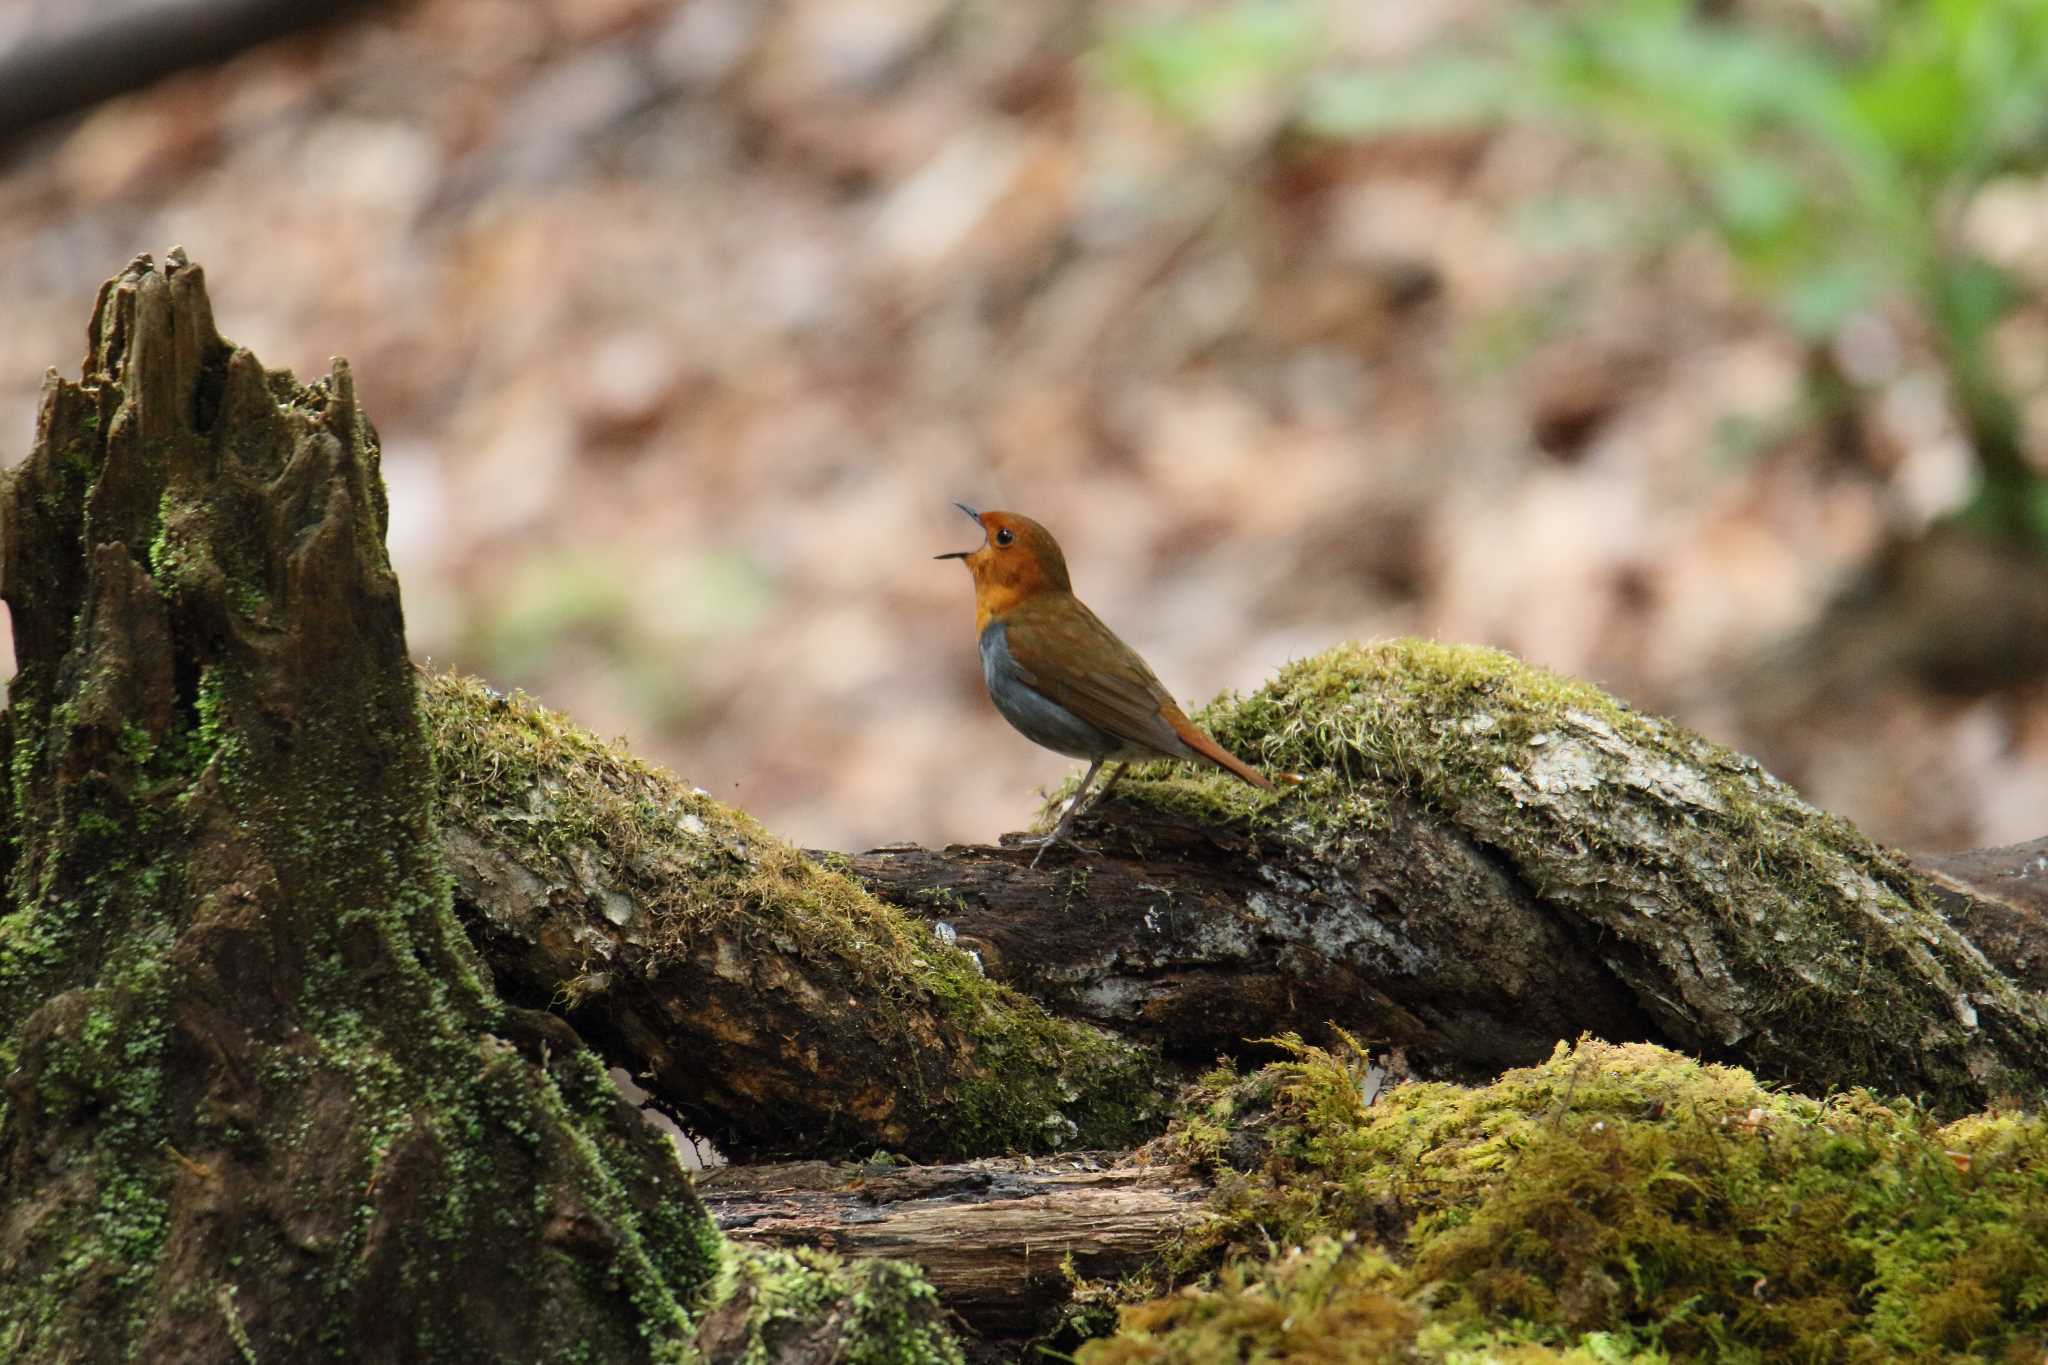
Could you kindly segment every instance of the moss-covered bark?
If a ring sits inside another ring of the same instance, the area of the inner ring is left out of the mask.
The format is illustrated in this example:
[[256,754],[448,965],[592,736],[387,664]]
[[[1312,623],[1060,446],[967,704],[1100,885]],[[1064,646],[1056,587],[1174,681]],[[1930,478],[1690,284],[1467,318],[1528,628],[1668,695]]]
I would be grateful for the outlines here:
[[217,337],[199,270],[175,254],[162,271],[142,257],[100,294],[82,382],[47,382],[35,451],[0,484],[0,580],[21,664],[0,729],[7,770],[0,988],[0,1360],[773,1360],[784,1337],[840,1359],[956,1359],[914,1275],[735,1262],[663,1141],[618,1096],[595,1057],[561,1019],[501,1002],[455,919],[436,835],[434,773],[388,561],[376,438],[356,404],[346,366],[305,387]]
[[[1949,1112],[2040,1088],[2048,1056],[2040,1004],[1956,930],[1915,868],[1799,798],[1742,756],[1496,651],[1403,641],[1330,650],[1204,718],[1233,744],[1305,779],[1274,794],[1175,765],[1138,770],[1083,824],[1088,853],[1062,852],[1035,873],[1006,851],[885,849],[855,858],[805,858],[751,821],[533,704],[448,675],[424,685],[460,911],[504,988],[524,1004],[555,1006],[647,1081],[661,1103],[741,1157],[886,1148],[922,1158],[1129,1142],[1156,1124],[1162,1068],[1116,1033],[1201,1061],[1263,1035],[1329,1020],[1405,1050],[1422,1073],[1473,1080],[1543,1056],[1561,1036],[1662,1041],[1814,1089],[1856,1084],[1927,1097]],[[929,921],[947,920],[1009,992],[877,896]]]
[[585,1035],[604,1041],[681,1118],[732,1156],[892,1151],[924,1158],[1127,1145],[1160,1131],[1167,1099],[1154,1055],[1097,1027],[1063,1018],[983,977],[969,957],[840,873],[812,861],[744,815],[613,748],[523,697],[503,698],[471,679],[445,675],[427,679],[423,695],[445,789],[446,843],[460,910],[506,992],[560,1007]]
[[[2048,1012],[1948,922],[1922,874],[1839,818],[1817,810],[1754,762],[1669,721],[1633,710],[1591,687],[1532,668],[1497,651],[1408,640],[1371,648],[1343,647],[1290,667],[1262,691],[1211,716],[1220,738],[1310,776],[1292,810],[1269,804],[1257,823],[1323,857],[1374,826],[1387,800],[1419,801],[1458,839],[1481,849],[1622,988],[1664,1041],[1715,1059],[1732,1059],[1812,1092],[1856,1085],[1921,1097],[1952,1113],[2015,1095],[2036,1101],[2048,1086]],[[1187,799],[1178,783],[1155,799]]]

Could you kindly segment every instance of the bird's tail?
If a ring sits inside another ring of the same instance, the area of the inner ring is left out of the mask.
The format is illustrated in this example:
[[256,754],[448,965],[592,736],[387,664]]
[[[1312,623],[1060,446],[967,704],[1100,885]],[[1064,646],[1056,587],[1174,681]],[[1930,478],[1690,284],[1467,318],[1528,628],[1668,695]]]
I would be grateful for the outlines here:
[[1234,756],[1184,716],[1174,715],[1167,717],[1183,743],[1203,758],[1228,771],[1257,788],[1271,789],[1274,784],[1257,770]]

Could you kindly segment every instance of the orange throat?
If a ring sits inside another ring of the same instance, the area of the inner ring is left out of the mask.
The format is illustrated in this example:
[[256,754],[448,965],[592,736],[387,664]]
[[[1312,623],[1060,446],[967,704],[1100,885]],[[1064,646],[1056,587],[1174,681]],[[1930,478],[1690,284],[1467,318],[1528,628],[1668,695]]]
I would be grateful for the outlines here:
[[976,637],[994,620],[1004,616],[1041,589],[1034,583],[1028,587],[1014,583],[994,583],[978,580],[976,584]]
[[1037,561],[1029,556],[1004,556],[999,559],[992,555],[978,563],[970,557],[969,566],[973,572],[975,587],[977,637],[992,620],[1001,618],[1026,601],[1047,591],[1064,590],[1063,586],[1056,589]]

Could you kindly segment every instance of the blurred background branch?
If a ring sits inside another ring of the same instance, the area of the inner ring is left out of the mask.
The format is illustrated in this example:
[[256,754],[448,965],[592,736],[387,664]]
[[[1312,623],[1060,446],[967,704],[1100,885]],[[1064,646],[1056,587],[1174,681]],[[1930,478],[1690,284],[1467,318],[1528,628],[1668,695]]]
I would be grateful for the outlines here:
[[179,72],[224,61],[264,42],[345,20],[366,6],[366,0],[171,0],[117,0],[88,7],[24,4],[11,16],[12,42],[0,51],[0,151],[49,121],[74,114]]

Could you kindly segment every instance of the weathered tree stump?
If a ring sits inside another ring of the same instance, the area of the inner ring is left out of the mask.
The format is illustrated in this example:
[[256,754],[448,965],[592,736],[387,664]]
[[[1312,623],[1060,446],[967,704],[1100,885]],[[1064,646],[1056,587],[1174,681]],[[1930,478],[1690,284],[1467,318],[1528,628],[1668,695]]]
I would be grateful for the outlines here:
[[796,1340],[828,1359],[864,1333],[950,1352],[928,1288],[902,1267],[852,1270],[738,1254],[724,1244],[664,1141],[617,1094],[596,1057],[559,1018],[501,1001],[453,914],[436,832],[434,775],[389,563],[375,435],[357,406],[346,366],[305,387],[217,337],[199,270],[174,252],[162,271],[141,257],[99,295],[83,380],[47,382],[34,452],[0,484],[0,579],[21,663],[0,728],[9,781],[2,795],[0,954],[0,1356],[39,1361],[503,1360],[736,1358]]

